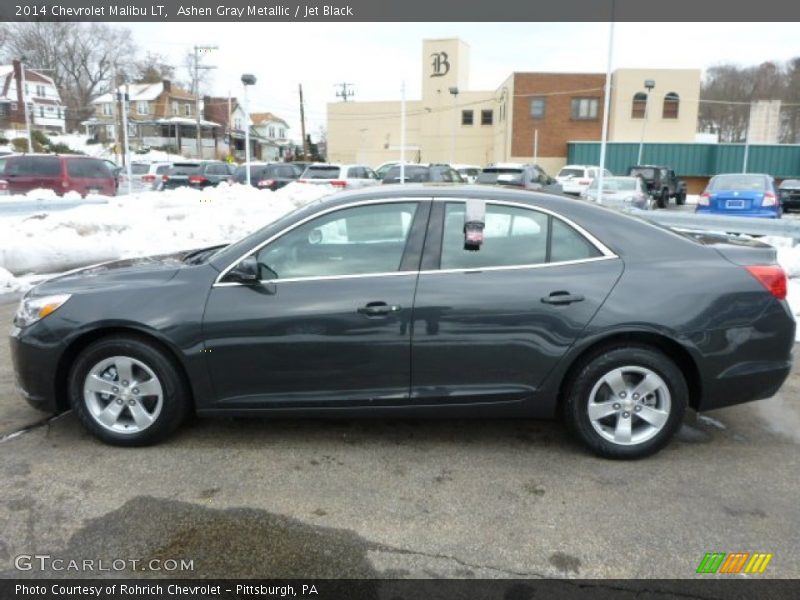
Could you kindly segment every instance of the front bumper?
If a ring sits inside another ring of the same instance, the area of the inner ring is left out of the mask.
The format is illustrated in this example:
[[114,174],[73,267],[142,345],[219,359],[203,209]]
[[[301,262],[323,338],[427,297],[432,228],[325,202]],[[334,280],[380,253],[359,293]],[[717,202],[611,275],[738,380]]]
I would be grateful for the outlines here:
[[26,336],[27,330],[12,326],[10,337],[11,358],[16,382],[16,387],[26,401],[33,407],[39,410],[49,412],[58,412],[58,405],[55,386],[55,376],[60,354],[51,347],[41,346]]

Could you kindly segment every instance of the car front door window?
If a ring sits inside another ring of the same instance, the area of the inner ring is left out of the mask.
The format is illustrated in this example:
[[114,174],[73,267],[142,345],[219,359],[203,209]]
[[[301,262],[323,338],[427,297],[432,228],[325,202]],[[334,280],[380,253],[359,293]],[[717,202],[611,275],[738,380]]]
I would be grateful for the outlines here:
[[261,279],[285,279],[339,276],[355,276],[398,271],[405,248],[408,235],[417,207],[416,202],[369,205],[343,209],[318,218],[297,227],[257,252],[257,260],[261,273]]

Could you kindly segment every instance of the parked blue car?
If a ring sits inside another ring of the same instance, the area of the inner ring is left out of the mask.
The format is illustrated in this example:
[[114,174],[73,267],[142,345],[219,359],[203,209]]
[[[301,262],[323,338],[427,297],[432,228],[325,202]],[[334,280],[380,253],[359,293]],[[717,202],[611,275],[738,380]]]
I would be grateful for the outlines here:
[[767,218],[781,218],[782,208],[777,195],[774,179],[770,175],[762,174],[721,174],[713,177],[710,181],[703,194],[699,197],[696,212]]

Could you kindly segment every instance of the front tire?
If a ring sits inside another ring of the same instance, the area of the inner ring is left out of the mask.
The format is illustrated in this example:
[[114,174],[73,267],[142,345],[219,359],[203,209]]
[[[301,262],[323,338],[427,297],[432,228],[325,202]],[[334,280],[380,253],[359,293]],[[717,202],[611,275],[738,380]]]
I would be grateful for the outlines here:
[[687,195],[685,190],[679,192],[676,197],[676,204],[679,205],[685,205],[686,201],[686,197]]
[[669,192],[665,189],[661,191],[661,192],[658,198],[658,208],[664,209],[668,207],[669,201]]
[[88,431],[106,443],[122,446],[141,446],[155,443],[167,437],[183,422],[189,411],[190,404],[187,386],[174,359],[150,342],[134,336],[112,336],[93,343],[78,356],[70,371],[68,382],[69,396],[72,408]]
[[625,345],[608,348],[589,357],[580,364],[567,384],[563,408],[567,427],[586,447],[599,456],[616,459],[638,459],[654,454],[666,445],[680,426],[688,403],[688,388],[682,372],[666,355],[652,347],[641,345]]

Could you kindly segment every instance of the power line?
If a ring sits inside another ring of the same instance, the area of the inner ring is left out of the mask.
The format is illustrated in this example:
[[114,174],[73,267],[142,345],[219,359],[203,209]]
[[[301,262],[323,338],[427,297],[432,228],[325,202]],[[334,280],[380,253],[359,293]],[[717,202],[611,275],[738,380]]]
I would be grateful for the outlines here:
[[[340,98],[342,98],[342,102],[347,102],[349,97],[354,97],[354,91],[352,88],[353,84],[344,82],[334,85],[339,88],[335,95]],[[347,87],[350,86],[350,89]]]

